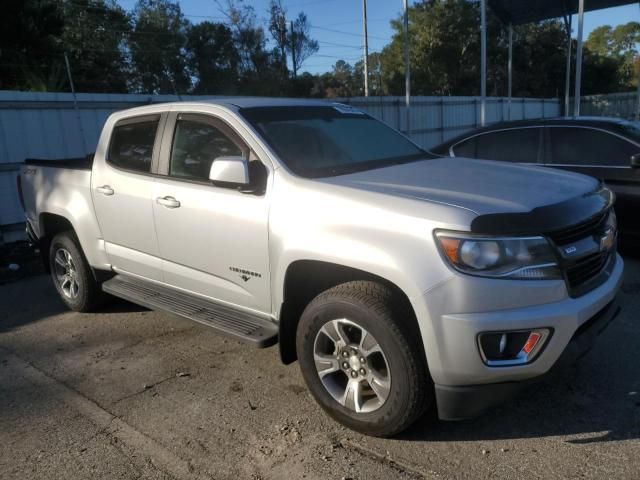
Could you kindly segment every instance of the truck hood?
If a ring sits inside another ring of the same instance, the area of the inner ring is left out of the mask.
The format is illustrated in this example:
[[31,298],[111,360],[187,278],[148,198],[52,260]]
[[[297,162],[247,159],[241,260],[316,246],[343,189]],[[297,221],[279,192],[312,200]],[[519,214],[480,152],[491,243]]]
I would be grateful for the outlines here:
[[598,181],[588,176],[537,166],[518,165],[501,162],[470,159],[457,157],[425,160],[323,179],[326,183],[396,196],[449,205],[468,210],[478,215],[527,212],[543,206],[557,204],[592,192],[598,188]]

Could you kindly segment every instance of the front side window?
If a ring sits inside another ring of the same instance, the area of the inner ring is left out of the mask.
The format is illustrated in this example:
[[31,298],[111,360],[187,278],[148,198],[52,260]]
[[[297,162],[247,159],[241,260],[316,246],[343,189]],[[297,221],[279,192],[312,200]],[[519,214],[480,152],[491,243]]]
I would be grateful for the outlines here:
[[457,157],[461,157],[476,158],[476,141],[477,137],[473,137],[456,144],[452,148],[453,154]]
[[477,136],[477,158],[520,163],[537,163],[541,129],[537,128],[522,128],[494,132],[484,135]]
[[631,156],[639,152],[638,147],[623,139],[609,133],[590,128],[568,127],[549,127],[550,139],[550,146],[548,154],[547,163],[564,165],[603,166],[629,166]]
[[540,135],[541,129],[537,128],[519,128],[492,132],[478,135],[453,147],[454,153],[457,156],[521,163],[537,163],[540,140]]
[[143,173],[149,173],[151,170],[154,144],[160,117],[159,115],[154,115],[139,119],[128,119],[115,125],[111,137],[107,158],[108,162],[117,167]]
[[208,181],[211,167],[216,158],[227,156],[246,156],[238,139],[232,137],[229,133],[223,131],[224,126],[216,127],[213,123],[203,119],[199,120],[192,115],[177,118],[171,153],[169,175],[175,177],[203,181]]
[[295,173],[304,177],[312,178],[339,175],[428,158],[428,154],[399,133],[381,122],[363,113],[345,106],[297,106],[293,107],[258,107],[241,109],[241,114],[254,126],[287,166]]

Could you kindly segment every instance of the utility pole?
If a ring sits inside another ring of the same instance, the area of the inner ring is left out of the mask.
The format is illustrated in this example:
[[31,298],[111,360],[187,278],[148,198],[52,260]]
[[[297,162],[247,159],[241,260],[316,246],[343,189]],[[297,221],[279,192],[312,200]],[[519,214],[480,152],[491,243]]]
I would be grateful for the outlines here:
[[571,117],[570,108],[570,87],[571,65],[572,37],[572,15],[564,16],[564,20],[567,37],[566,59],[565,76],[565,96],[564,103],[565,117]]
[[71,71],[70,64],[66,50],[64,53],[64,57],[68,79],[69,81],[73,99],[73,104],[79,128],[79,132],[81,137],[83,149],[84,154],[87,154],[87,146],[85,137],[84,133],[83,124],[79,110],[74,84]]
[[404,50],[405,72],[405,93],[406,115],[406,130],[407,136],[410,136],[410,74],[409,51],[409,38],[408,5],[408,0],[403,0],[404,14]]
[[363,16],[363,24],[364,46],[364,93],[365,97],[369,97],[369,90],[368,79],[369,75],[368,64],[368,44],[367,25],[367,21],[366,0],[362,0]]
[[584,8],[584,0],[579,0],[578,21],[577,46],[576,55],[576,64],[574,98],[574,116],[577,117],[580,115],[581,89],[582,61],[583,39]]
[[296,78],[297,76],[296,52],[296,42],[295,35],[294,22],[292,21],[290,22],[291,36],[291,43],[292,55],[293,77]]
[[639,65],[639,66],[636,70],[637,74],[637,99],[636,114],[635,116],[637,121],[640,121],[640,61],[640,57],[636,57],[636,64]]
[[486,77],[487,73],[486,58],[487,53],[486,38],[486,0],[481,0],[480,4],[481,12],[481,99],[480,122],[481,126],[485,126],[486,118]]
[[511,109],[512,93],[513,71],[513,27],[512,23],[509,23],[508,38],[508,120],[511,120]]

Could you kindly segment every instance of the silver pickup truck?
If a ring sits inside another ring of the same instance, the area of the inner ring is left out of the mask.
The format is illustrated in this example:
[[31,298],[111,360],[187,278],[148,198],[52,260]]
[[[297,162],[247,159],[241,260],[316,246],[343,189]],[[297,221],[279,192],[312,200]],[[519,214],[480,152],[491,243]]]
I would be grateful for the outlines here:
[[39,248],[62,301],[75,311],[96,309],[106,293],[193,320],[257,347],[278,344],[283,362],[298,361],[310,392],[331,416],[348,427],[372,435],[389,436],[404,430],[427,410],[436,411],[441,419],[465,419],[512,395],[521,386],[549,371],[555,364],[583,353],[618,311],[614,300],[622,279],[623,261],[616,252],[616,222],[611,191],[591,177],[536,167],[467,159],[437,159],[386,125],[349,106],[315,101],[240,98],[139,107],[109,116],[92,159],[59,161],[27,160],[18,182],[26,213],[28,236]]

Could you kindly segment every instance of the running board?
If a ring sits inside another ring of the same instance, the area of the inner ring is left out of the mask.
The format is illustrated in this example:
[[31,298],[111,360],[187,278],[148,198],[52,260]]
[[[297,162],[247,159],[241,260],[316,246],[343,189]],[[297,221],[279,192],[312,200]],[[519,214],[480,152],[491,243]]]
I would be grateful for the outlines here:
[[224,334],[257,347],[269,347],[277,342],[278,329],[276,324],[266,318],[262,317],[203,299],[149,282],[120,275],[116,276],[102,284],[103,290],[112,295],[154,310],[160,310],[207,325]]

